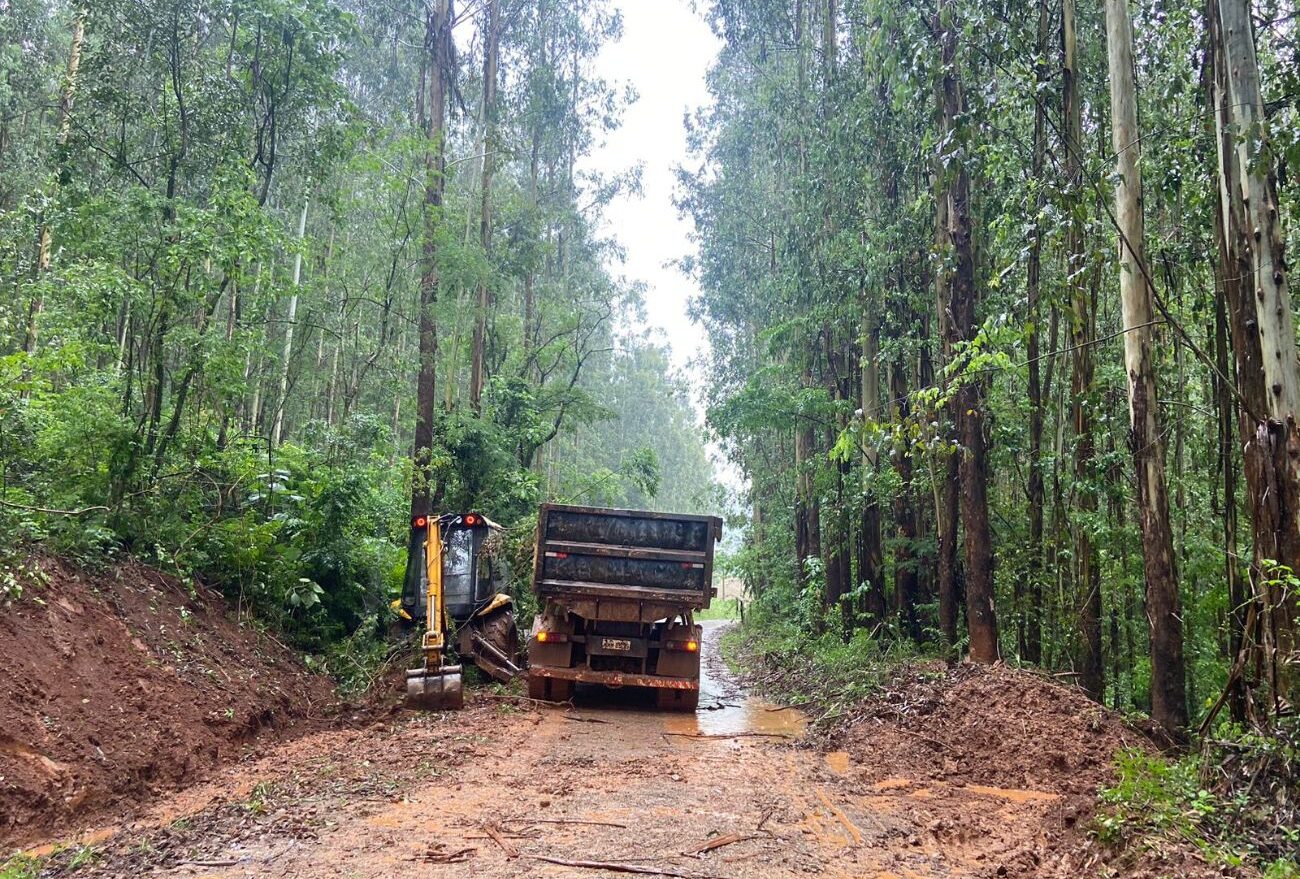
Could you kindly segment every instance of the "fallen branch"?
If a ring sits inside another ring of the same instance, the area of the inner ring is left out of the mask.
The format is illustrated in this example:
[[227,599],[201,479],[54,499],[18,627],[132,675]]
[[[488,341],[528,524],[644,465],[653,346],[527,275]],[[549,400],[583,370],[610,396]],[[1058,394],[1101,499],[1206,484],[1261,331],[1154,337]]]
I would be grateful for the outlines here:
[[713,838],[681,853],[687,856],[696,856],[717,849],[741,842],[761,837],[763,834],[756,832],[737,832]]
[[473,697],[476,699],[495,700],[501,701],[530,703],[543,706],[553,706],[566,703],[551,702],[520,695],[508,694],[478,693]]
[[37,512],[52,515],[58,515],[72,517],[78,517],[91,512],[103,511],[108,512],[110,508],[103,505],[95,505],[73,510],[67,510],[20,504],[0,499],[0,505],[9,508],[32,512]]
[[545,819],[521,817],[502,819],[499,823],[551,824],[562,825],[576,825],[603,826],[623,829],[627,829],[628,825],[619,823],[594,820],[572,819]]
[[431,847],[422,855],[414,859],[434,863],[462,863],[469,860],[470,856],[478,850],[474,848],[464,848],[452,851],[443,851],[443,846]]
[[484,831],[502,850],[508,859],[517,859],[520,855],[520,851],[505,839],[493,824],[485,823],[481,825]]
[[610,722],[602,719],[565,714],[566,715],[562,715],[565,720],[584,723],[599,724],[607,724]]
[[675,879],[711,879],[697,874],[687,873],[668,868],[652,867],[626,863],[614,862],[569,860],[537,855],[531,855],[534,859],[556,865],[584,869],[603,870],[614,872],[675,877]]
[[223,859],[219,860],[184,860],[178,862],[178,866],[191,866],[207,868],[217,868],[238,866],[239,861],[232,859]]

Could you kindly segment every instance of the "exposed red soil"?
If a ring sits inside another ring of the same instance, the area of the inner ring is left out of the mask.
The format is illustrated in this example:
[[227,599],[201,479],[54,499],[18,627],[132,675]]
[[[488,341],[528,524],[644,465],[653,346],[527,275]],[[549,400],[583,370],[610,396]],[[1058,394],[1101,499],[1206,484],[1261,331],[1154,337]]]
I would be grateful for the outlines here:
[[[978,839],[997,856],[996,875],[1018,877],[1122,876],[1127,877],[1204,877],[1226,875],[1203,861],[1195,850],[1171,846],[1161,851],[1116,851],[1099,844],[1088,831],[1097,808],[1099,790],[1115,781],[1115,756],[1121,749],[1156,750],[1154,742],[1081,692],[1039,674],[999,666],[985,667],[967,664],[949,670],[937,665],[912,671],[898,679],[883,697],[867,701],[830,734],[830,745],[853,756],[853,779],[883,793],[916,799],[914,810],[934,815],[932,828],[937,838],[956,844]],[[971,791],[999,802],[997,808],[962,803]]]
[[140,563],[128,561],[104,573],[86,573],[46,556],[32,559],[34,575],[23,577],[24,596],[0,607],[0,849],[84,823],[92,817],[135,810],[150,794],[192,783],[217,764],[240,757],[258,736],[311,729],[335,708],[334,691],[328,679],[308,672],[292,652],[268,635],[236,622],[219,596],[200,586],[191,587]]

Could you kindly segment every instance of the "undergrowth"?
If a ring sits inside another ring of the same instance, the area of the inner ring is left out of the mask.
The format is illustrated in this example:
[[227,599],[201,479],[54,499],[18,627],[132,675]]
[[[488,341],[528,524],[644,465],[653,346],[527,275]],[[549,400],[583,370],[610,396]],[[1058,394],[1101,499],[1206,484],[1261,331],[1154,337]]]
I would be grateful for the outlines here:
[[21,854],[17,854],[0,863],[0,879],[35,879],[39,874],[41,860]]
[[773,614],[757,612],[750,615],[743,626],[734,627],[723,636],[721,646],[724,660],[762,694],[783,703],[808,708],[814,729],[831,725],[854,705],[883,691],[899,670],[921,658],[916,646],[902,641],[876,637],[867,629],[857,629],[846,640],[838,629],[824,626],[821,634]]
[[1201,753],[1174,759],[1128,751],[1117,758],[1117,783],[1101,792],[1102,808],[1094,824],[1098,837],[1107,844],[1139,849],[1159,849],[1166,840],[1175,839],[1194,845],[1209,862],[1230,867],[1248,867],[1260,870],[1267,879],[1300,879],[1300,718],[1287,718],[1268,734],[1225,724],[1204,741]]

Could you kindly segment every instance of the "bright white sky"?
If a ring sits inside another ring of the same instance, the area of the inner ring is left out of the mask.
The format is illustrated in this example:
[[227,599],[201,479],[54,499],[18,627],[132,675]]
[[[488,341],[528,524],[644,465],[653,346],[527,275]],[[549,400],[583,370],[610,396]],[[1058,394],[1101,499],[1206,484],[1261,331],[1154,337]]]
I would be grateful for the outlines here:
[[674,364],[682,368],[707,345],[702,330],[687,317],[687,303],[696,290],[693,282],[670,263],[693,252],[690,222],[679,218],[673,203],[675,182],[674,167],[688,158],[683,117],[709,101],[704,75],[721,47],[704,19],[691,10],[691,0],[612,0],[612,5],[623,12],[624,38],[605,47],[596,60],[596,74],[615,84],[631,84],[640,97],[625,111],[623,124],[587,161],[588,168],[614,174],[640,164],[643,168],[643,196],[621,198],[608,208],[606,233],[614,235],[626,249],[627,260],[620,270],[631,280],[644,282],[648,329],[661,328],[672,350]]

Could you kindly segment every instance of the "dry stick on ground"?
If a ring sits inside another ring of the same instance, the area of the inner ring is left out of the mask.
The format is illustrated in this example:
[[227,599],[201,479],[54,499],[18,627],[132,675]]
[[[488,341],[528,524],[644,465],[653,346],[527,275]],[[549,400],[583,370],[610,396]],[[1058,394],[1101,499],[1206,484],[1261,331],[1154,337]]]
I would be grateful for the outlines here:
[[596,724],[606,724],[610,722],[602,719],[566,714],[562,715],[565,720],[577,722]]
[[490,823],[483,823],[481,826],[483,830],[502,850],[508,859],[515,859],[520,856],[520,852],[502,836],[496,826]]
[[241,862],[231,859],[224,859],[220,860],[184,860],[177,863],[178,866],[189,866],[209,868],[231,867],[236,866]]
[[451,851],[443,851],[440,843],[437,847],[431,847],[424,853],[412,860],[421,860],[432,863],[462,863],[469,860],[470,856],[477,852],[476,848],[469,847]]
[[544,819],[525,817],[504,818],[498,823],[550,824],[565,825],[578,825],[601,826],[623,829],[627,829],[628,825],[619,823],[595,820],[573,819]]
[[682,852],[684,856],[697,856],[709,851],[745,841],[762,837],[764,834],[750,831],[733,833],[713,838]]
[[533,859],[556,865],[576,868],[648,875],[656,875],[672,877],[676,879],[713,879],[710,877],[677,871],[670,868],[651,867],[628,863],[578,860],[569,860],[537,855],[530,855]]
[[840,808],[833,804],[823,789],[817,788],[817,795],[842,825],[854,845],[861,845],[863,841],[862,834],[857,827]]

